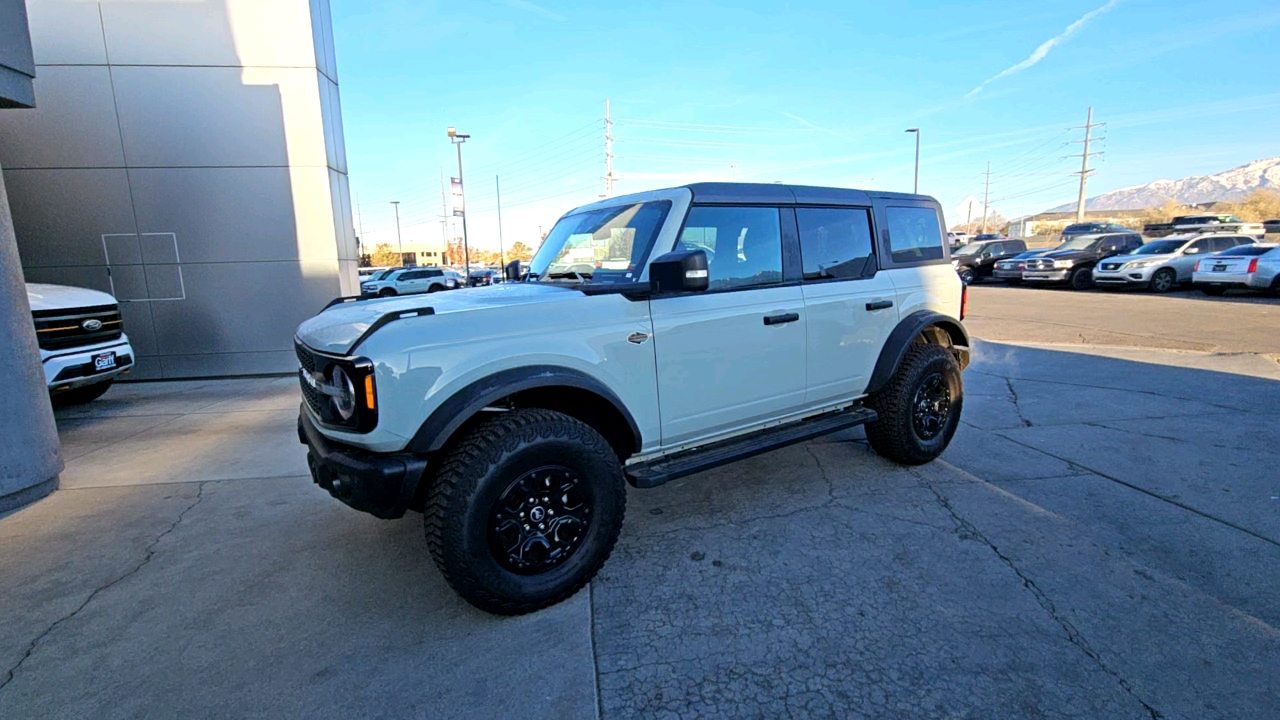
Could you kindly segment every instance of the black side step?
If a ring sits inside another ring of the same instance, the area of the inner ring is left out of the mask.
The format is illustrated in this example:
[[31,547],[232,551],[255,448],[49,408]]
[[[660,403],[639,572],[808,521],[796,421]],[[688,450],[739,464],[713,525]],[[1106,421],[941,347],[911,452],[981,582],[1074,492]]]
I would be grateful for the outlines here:
[[651,488],[679,478],[837,431],[875,421],[878,417],[874,411],[863,407],[854,407],[847,409],[767,429],[626,467],[626,476],[629,483],[638,488]]

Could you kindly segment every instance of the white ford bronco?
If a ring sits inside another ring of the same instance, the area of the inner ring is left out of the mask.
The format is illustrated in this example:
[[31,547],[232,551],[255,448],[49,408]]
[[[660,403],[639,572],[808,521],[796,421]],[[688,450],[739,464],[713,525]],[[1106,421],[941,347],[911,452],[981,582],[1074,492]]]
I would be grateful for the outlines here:
[[[614,546],[624,514],[626,482],[642,489],[783,446],[862,424],[875,451],[901,464],[928,463],[945,449],[958,426],[963,398],[961,372],[969,360],[968,336],[962,324],[966,291],[951,266],[940,205],[926,196],[801,186],[707,183],[611,198],[573,210],[559,220],[532,259],[525,280],[428,296],[379,299],[340,298],[298,328],[295,340],[303,399],[298,426],[315,482],[347,505],[385,519],[422,510],[430,552],[447,581],[465,600],[491,613],[518,614],[543,608],[573,595],[597,573]],[[522,276],[514,262],[507,277]]]

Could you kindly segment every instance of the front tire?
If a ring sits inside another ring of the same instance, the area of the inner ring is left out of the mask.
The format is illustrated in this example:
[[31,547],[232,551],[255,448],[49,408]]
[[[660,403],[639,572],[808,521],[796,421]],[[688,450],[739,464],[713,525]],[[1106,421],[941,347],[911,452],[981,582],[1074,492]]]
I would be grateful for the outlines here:
[[969,268],[964,268],[959,272],[959,276],[962,282],[966,285],[972,285],[976,280],[976,275],[973,269]]
[[385,288],[378,292],[378,296],[383,298],[396,296],[398,294],[396,290],[391,288]]
[[872,448],[883,457],[905,465],[919,465],[932,461],[946,449],[958,426],[963,404],[963,387],[959,364],[948,349],[935,344],[912,344],[898,369],[887,385],[868,398],[867,406],[876,411],[879,419],[865,426],[866,434]]
[[56,407],[62,407],[87,403],[97,399],[107,392],[113,383],[113,379],[107,381],[62,391],[51,394],[52,404]]
[[1176,283],[1176,271],[1166,268],[1158,271],[1153,275],[1148,288],[1155,293],[1164,293],[1172,290]]
[[1092,268],[1077,268],[1071,272],[1068,280],[1071,288],[1078,291],[1089,290],[1092,286]]
[[590,581],[609,556],[618,537],[625,510],[625,484],[620,460],[604,438],[594,429],[567,415],[545,409],[520,409],[499,413],[475,426],[447,452],[429,490],[424,515],[426,537],[432,557],[449,584],[463,599],[481,610],[502,615],[520,615],[548,607],[571,597]]

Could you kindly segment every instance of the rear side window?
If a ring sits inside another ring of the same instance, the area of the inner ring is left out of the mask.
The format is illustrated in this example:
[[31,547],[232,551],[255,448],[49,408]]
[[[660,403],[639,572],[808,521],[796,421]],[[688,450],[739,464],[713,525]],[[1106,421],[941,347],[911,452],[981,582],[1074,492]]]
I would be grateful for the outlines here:
[[687,250],[704,250],[708,256],[709,290],[721,290],[777,283],[782,281],[782,250],[779,208],[758,207],[694,206],[689,212],[678,245]]
[[1233,238],[1224,236],[1222,237],[1217,237],[1212,239],[1211,250],[1215,252],[1229,249],[1235,247],[1236,243]]
[[861,278],[873,253],[869,209],[798,208],[796,212],[800,238],[804,280]]
[[937,213],[933,208],[915,207],[890,207],[886,208],[892,260],[896,263],[911,263],[943,259],[943,238]]

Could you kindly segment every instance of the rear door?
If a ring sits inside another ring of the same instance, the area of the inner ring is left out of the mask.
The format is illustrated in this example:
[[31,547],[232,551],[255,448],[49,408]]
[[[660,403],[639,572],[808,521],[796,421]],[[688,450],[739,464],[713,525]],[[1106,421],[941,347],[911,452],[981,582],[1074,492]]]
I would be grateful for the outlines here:
[[1176,270],[1178,281],[1183,282],[1189,282],[1192,278],[1192,273],[1195,263],[1206,256],[1211,250],[1211,238],[1206,238],[1197,239],[1184,250],[1183,254],[1170,260],[1168,264]]
[[894,286],[886,273],[877,272],[873,238],[872,209],[868,207],[846,207],[834,208],[800,207],[795,210],[800,240],[804,302],[808,320],[806,405],[818,405],[857,397],[864,392],[883,343],[899,319]]
[[[696,205],[690,208],[676,246],[680,249],[703,249],[708,255],[709,290],[650,300],[657,364],[657,384],[664,446],[678,445],[742,428],[801,409],[804,403],[806,375],[806,312],[799,283],[783,281],[799,277],[793,250],[784,254],[782,209],[763,206]],[[789,227],[788,245],[794,247],[794,230]]]

